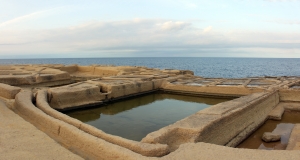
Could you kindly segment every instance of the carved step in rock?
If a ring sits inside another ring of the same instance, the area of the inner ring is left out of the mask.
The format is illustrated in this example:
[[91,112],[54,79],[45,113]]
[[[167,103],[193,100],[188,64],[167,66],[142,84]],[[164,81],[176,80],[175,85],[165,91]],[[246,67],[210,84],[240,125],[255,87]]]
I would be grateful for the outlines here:
[[275,142],[280,140],[281,139],[281,135],[272,133],[270,132],[265,132],[262,137],[262,140],[266,142]]

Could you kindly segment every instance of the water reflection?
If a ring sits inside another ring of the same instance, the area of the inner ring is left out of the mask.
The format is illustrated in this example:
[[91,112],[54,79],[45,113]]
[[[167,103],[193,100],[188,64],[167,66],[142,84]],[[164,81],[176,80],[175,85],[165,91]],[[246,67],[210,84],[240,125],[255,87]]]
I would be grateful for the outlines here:
[[196,97],[161,93],[154,93],[117,102],[111,104],[90,109],[70,112],[66,113],[70,116],[100,129],[107,133],[120,136],[125,138],[139,141],[149,133],[173,123],[209,106],[229,100],[227,99],[217,99]]
[[[273,150],[284,150],[287,146],[290,135],[295,123],[300,123],[300,119],[299,112],[294,112],[286,111],[283,116],[281,121],[269,120],[267,120],[263,126],[262,126],[251,135],[243,142],[238,146],[236,147],[239,148],[260,149]],[[267,143],[261,140],[261,138],[264,132],[271,132],[282,135],[281,136],[281,140],[277,142],[275,142]]]

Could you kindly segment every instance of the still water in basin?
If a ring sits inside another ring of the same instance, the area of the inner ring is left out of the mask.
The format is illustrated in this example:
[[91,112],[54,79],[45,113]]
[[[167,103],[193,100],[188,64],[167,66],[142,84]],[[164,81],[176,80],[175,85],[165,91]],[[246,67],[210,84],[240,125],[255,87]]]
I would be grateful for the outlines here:
[[149,133],[157,130],[163,127],[173,123],[209,106],[229,100],[227,99],[217,99],[176,95],[161,93],[153,93],[117,102],[96,108],[65,113],[68,115],[81,121],[91,125],[107,133],[123,137],[125,138],[139,141]]
[[[290,135],[295,123],[300,123],[300,112],[297,112],[285,111],[281,120],[280,121],[272,120],[268,120],[257,130],[236,148],[240,148],[259,149],[274,150],[284,150],[287,146]],[[271,132],[282,135],[281,136],[281,140],[277,142],[273,142],[267,143],[261,140],[262,136],[264,132]]]

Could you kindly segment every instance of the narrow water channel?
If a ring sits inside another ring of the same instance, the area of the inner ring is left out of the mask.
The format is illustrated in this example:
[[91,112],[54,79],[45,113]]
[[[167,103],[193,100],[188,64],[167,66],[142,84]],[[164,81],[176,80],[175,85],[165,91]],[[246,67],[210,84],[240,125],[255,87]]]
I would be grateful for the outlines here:
[[[236,147],[239,148],[257,149],[274,150],[285,150],[287,146],[290,135],[295,123],[300,123],[300,112],[285,111],[281,120],[280,121],[272,120],[268,120],[257,130],[244,141],[239,145]],[[261,138],[264,132],[271,132],[282,135],[281,136],[281,140],[277,142],[273,142],[267,143],[261,140]]]
[[171,124],[177,121],[197,112],[212,105],[227,101],[230,99],[220,99],[206,98],[160,93],[153,93],[117,102],[91,109],[68,112],[66,114],[81,121],[91,125],[107,133],[123,137],[129,139],[139,141],[149,133]]

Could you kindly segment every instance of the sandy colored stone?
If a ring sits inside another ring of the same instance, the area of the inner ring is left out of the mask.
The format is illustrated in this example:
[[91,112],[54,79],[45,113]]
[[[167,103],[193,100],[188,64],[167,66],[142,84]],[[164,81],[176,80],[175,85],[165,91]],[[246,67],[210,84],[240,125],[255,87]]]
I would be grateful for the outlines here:
[[265,132],[262,137],[262,140],[266,142],[275,142],[280,140],[281,139],[281,135],[272,133],[270,132]]
[[4,103],[0,99],[0,159],[8,159],[12,160],[23,159],[34,159],[38,160],[43,159],[59,159],[63,160],[68,159],[83,159],[66,149],[49,137],[44,133],[36,128],[31,124],[27,122],[16,114],[7,108]]
[[199,142],[200,143],[187,143],[182,145],[174,152],[173,152],[166,156],[159,159],[168,160],[221,160],[276,160],[281,160],[285,159],[294,160],[299,160],[300,155],[300,151],[295,151],[273,150],[264,150],[244,149],[240,149],[222,146],[211,144]]
[[280,100],[283,102],[300,102],[300,90],[298,89],[281,89],[279,90]]
[[300,111],[300,103],[298,102],[281,102],[281,106],[282,105],[284,109],[292,111]]
[[[9,66],[14,69],[12,71],[8,70],[0,70],[0,83],[3,83],[16,86],[27,85],[46,83],[57,81],[70,80],[70,75],[66,72],[58,69],[40,66],[38,65],[29,65],[21,66],[15,65],[17,66]],[[10,73],[5,73],[5,72],[9,72]]]
[[137,81],[135,77],[132,78],[135,80],[130,80],[130,78],[125,79],[124,80],[122,76],[120,79],[116,78],[112,79],[107,79],[101,80],[103,79],[90,81],[89,82],[101,87],[101,91],[105,93],[109,93],[110,98],[118,98],[135,94],[143,94],[141,93],[152,91],[160,88],[163,82],[163,80],[138,80]]
[[284,106],[285,104],[281,102],[269,113],[269,116],[268,114],[269,119],[274,120],[281,120],[281,118],[284,112]]
[[243,86],[199,86],[183,85],[179,85],[181,84],[176,85],[169,83],[162,87],[164,88],[162,89],[175,91],[179,93],[187,93],[203,95],[208,95],[218,97],[226,96],[229,97],[238,97],[251,94],[254,93],[263,92],[263,89],[259,88],[247,88]]
[[290,136],[288,144],[286,150],[300,150],[300,124],[296,124],[293,129]]
[[62,72],[63,71],[67,72],[71,74],[77,71],[78,69],[78,65],[66,65],[68,66],[63,66],[59,68]]
[[101,101],[106,99],[106,94],[102,94],[99,87],[95,85],[92,84],[79,82],[79,83],[64,86],[60,87],[50,88],[48,91],[48,98],[50,106],[56,109],[64,109],[86,105],[90,105],[97,104],[101,103]]
[[17,93],[19,93],[21,89],[20,87],[16,87],[0,83],[0,96],[8,99],[14,99]]

